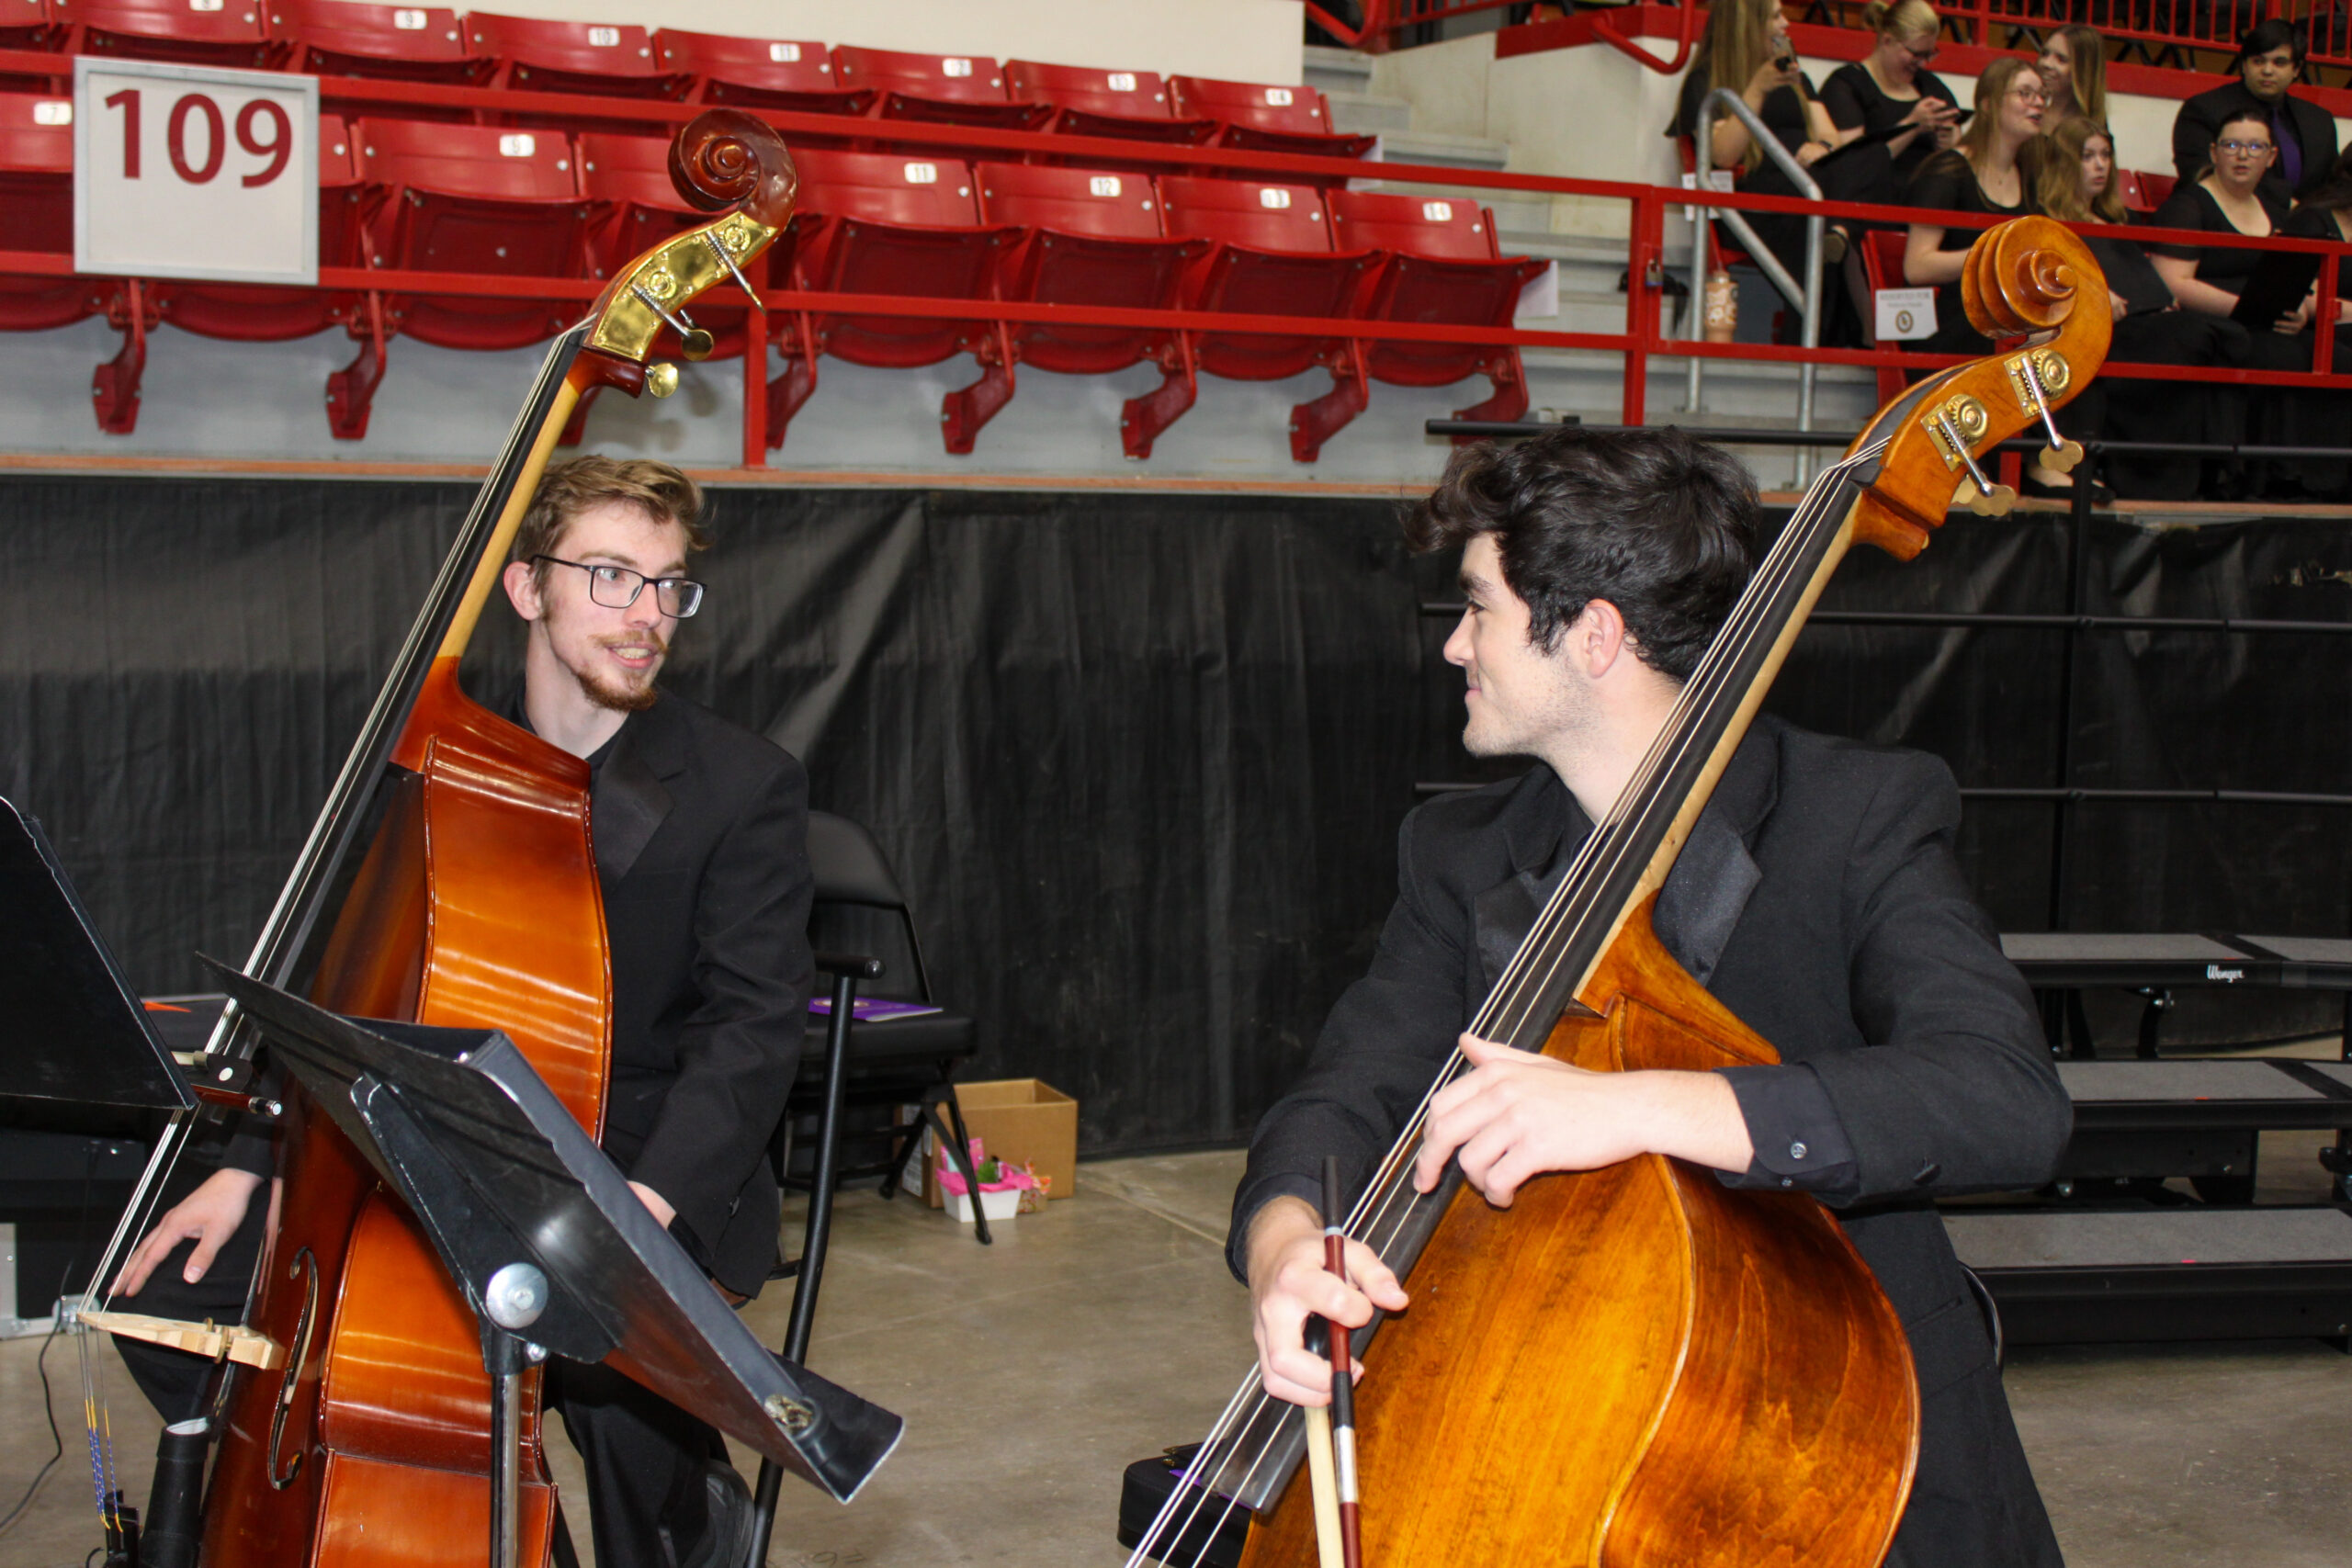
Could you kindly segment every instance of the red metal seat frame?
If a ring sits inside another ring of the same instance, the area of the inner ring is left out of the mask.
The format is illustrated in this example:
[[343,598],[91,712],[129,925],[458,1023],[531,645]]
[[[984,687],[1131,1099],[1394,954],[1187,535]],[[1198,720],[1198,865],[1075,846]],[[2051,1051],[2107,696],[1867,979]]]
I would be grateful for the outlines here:
[[63,48],[69,52],[228,67],[263,68],[269,63],[270,39],[260,0],[231,0],[218,11],[194,11],[185,0],[49,0],[52,19],[68,29]]
[[842,85],[876,94],[871,112],[875,118],[980,126],[1016,130],[1036,130],[1056,112],[1048,103],[1014,103],[1007,90],[1003,71],[993,59],[839,46],[833,51],[835,73]]
[[[1327,198],[1335,245],[1387,252],[1386,260],[1368,283],[1356,314],[1367,320],[1510,328],[1524,288],[1550,265],[1530,257],[1502,257],[1489,210],[1456,198],[1333,190]],[[1489,399],[1453,413],[1458,419],[1517,421],[1529,404],[1523,365],[1516,347],[1372,339],[1364,347],[1364,363],[1371,378],[1396,386],[1436,388],[1484,373],[1494,386]]]
[[842,85],[829,50],[823,43],[808,40],[758,39],[664,28],[653,34],[656,54],[665,71],[692,79],[688,101],[800,112],[863,116],[870,111],[879,92]]
[[1060,134],[1104,136],[1183,145],[1207,145],[1218,133],[1222,122],[1207,118],[1177,118],[1167,82],[1155,72],[1115,72],[1011,60],[1003,67],[1007,91],[1016,100],[1046,103],[1057,111],[1046,128]]
[[[1149,178],[1130,173],[1012,164],[982,164],[976,167],[983,215],[991,222],[1017,227],[1021,234],[1005,254],[998,286],[1002,298],[1043,304],[1175,309],[1187,271],[1214,247],[1206,239],[1170,239],[1165,234],[1157,188]],[[1194,379],[1189,344],[1180,332],[1130,327],[1096,327],[1041,321],[1012,324],[1008,334],[1009,354],[998,364],[984,358],[982,380],[948,395],[942,412],[947,449],[959,454],[971,451],[977,433],[1012,396],[1015,362],[1065,374],[1106,374],[1148,360],[1183,385]],[[1134,421],[1123,421],[1123,441]]]

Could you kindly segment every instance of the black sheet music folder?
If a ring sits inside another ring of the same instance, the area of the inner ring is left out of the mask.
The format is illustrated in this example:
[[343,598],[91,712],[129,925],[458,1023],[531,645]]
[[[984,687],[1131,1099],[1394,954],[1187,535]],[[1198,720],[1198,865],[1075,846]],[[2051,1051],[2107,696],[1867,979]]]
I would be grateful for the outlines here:
[[478,1314],[491,1276],[509,1263],[530,1262],[546,1275],[548,1301],[526,1337],[550,1352],[585,1362],[603,1361],[846,1503],[898,1444],[900,1417],[775,1356],[761,1345],[503,1032],[343,1018],[209,960],[237,1006],[258,1023],[273,1053],[409,1204]]
[[142,1002],[97,934],[38,821],[0,798],[0,1017],[7,1021],[0,1044],[0,1095],[8,1119],[49,1127],[80,1123],[95,1107],[128,1108],[136,1111],[187,1110],[196,1103],[170,1055],[149,1023]]

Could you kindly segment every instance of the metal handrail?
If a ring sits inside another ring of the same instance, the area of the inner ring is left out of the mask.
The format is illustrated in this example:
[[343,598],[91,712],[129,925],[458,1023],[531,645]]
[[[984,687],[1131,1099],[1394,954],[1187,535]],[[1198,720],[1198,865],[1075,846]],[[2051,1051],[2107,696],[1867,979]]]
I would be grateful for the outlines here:
[[[1736,91],[1723,86],[1711,92],[1702,104],[1694,129],[1694,197],[1702,198],[1710,193],[1712,126],[1720,109],[1741,120],[1754,143],[1781,168],[1805,199],[1819,201],[1822,190],[1801,162],[1766,128],[1759,116]],[[1723,220],[1740,240],[1758,266],[1791,303],[1802,309],[1801,344],[1805,349],[1818,348],[1821,264],[1826,220],[1818,211],[1806,214],[1804,278],[1801,288],[1738,211],[1724,209]],[[1717,210],[1701,199],[1694,208],[1689,303],[1685,318],[1691,338],[1702,337],[1710,220]],[[1800,367],[1797,430],[1811,431],[1814,412],[1815,367],[1809,361]],[[1694,355],[1688,363],[1687,412],[1702,412],[1703,360]],[[1800,449],[1795,478],[1800,486],[1809,478],[1810,456]]]

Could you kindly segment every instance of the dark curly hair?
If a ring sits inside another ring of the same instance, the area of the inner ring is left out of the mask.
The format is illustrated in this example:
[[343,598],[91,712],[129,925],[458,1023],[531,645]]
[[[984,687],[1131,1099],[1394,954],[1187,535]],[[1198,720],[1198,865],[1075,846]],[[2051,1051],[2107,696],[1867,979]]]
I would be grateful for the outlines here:
[[1530,640],[1550,652],[1590,600],[1605,599],[1622,614],[1636,653],[1645,665],[1679,682],[1687,680],[1749,579],[1758,522],[1754,482],[1739,461],[1670,427],[1608,434],[1567,425],[1511,445],[1484,444],[1457,450],[1434,493],[1406,520],[1407,543],[1418,553],[1464,545],[1480,533],[1495,536],[1506,584],[1531,608]]

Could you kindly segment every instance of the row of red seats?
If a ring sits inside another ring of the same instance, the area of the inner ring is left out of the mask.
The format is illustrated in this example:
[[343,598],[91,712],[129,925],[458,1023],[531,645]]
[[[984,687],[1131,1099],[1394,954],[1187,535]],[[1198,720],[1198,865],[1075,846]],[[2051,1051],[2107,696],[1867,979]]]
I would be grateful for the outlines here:
[[0,0],[0,45],[346,76],[438,82],[537,91],[730,104],[747,107],[996,127],[1358,158],[1371,150],[1374,138],[1336,133],[1323,95],[1312,88],[941,55],[595,24],[323,0]]
[[[1488,213],[1466,202],[1237,181],[809,149],[799,153],[800,209],[767,262],[766,284],[806,291],[1047,304],[1509,327],[1521,291],[1545,264],[1501,255]],[[567,278],[596,277],[697,220],[670,185],[663,140],[377,119],[349,125],[330,115],[322,121],[320,254],[322,265]],[[1329,369],[1332,391],[1294,409],[1292,451],[1303,462],[1368,404],[1368,380],[1427,388],[1487,374],[1495,391],[1465,417],[1515,419],[1528,403],[1520,355],[1510,347],[1352,338],[1341,331],[1291,336],[999,321],[980,308],[956,320],[801,310],[770,318],[786,367],[770,387],[768,444],[775,446],[815,387],[821,355],[879,367],[920,367],[972,352],[983,375],[947,398],[942,417],[948,450],[968,454],[978,431],[1012,395],[1017,364],[1074,374],[1103,374],[1149,360],[1162,370],[1162,386],[1124,410],[1123,446],[1136,458],[1195,400],[1197,372],[1258,381]],[[328,411],[337,435],[361,436],[389,338],[403,334],[447,347],[503,350],[546,339],[579,312],[578,299],[279,289],[175,282],[116,287],[88,279],[0,278],[0,328],[38,331],[107,310],[142,359],[144,328],[163,320],[205,335],[257,342],[305,336],[341,322],[364,344],[358,361],[330,379]],[[0,95],[0,226],[12,248],[71,252],[72,135],[67,101]],[[136,365],[120,359],[98,387],[101,424],[125,430],[136,412]],[[704,313],[724,355],[742,352],[745,311],[718,306]]]

